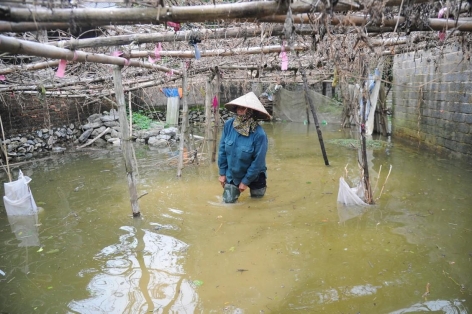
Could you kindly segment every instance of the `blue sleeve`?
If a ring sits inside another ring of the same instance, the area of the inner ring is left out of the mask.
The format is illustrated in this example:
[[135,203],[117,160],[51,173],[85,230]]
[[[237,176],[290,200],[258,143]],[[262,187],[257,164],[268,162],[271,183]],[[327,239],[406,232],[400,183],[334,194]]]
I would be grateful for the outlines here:
[[255,180],[256,180],[258,175],[266,170],[266,155],[268,148],[268,140],[266,135],[261,126],[257,127],[262,129],[255,134],[254,147],[254,158],[244,177],[241,182],[246,185],[248,185]]
[[228,168],[228,164],[227,159],[225,148],[225,140],[227,133],[227,125],[230,121],[227,121],[224,126],[222,135],[220,141],[218,155],[218,161],[219,175],[226,175],[226,172]]

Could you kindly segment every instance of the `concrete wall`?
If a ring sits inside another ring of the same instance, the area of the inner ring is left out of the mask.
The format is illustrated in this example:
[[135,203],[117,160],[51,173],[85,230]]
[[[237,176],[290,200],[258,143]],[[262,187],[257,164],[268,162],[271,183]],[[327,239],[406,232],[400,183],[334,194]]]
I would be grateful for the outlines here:
[[392,131],[394,137],[406,139],[421,146],[445,155],[449,157],[460,158],[472,162],[472,63],[462,51],[462,46],[454,45],[436,48],[426,51],[411,52],[395,56],[393,67],[394,84],[392,88],[392,106],[393,110]]

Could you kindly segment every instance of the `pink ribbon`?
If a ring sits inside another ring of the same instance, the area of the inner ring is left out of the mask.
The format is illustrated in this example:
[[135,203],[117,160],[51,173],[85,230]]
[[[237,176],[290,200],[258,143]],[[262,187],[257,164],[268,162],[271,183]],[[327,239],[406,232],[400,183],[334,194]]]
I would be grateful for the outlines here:
[[123,53],[124,52],[118,51],[113,51],[112,54],[112,56],[116,57],[120,57]]
[[218,106],[218,100],[216,96],[214,96],[212,106],[215,110]]
[[286,51],[285,53],[285,49],[284,45],[282,45],[280,54],[279,55],[280,59],[281,57],[281,70],[284,71],[288,69],[288,57]]
[[155,45],[154,53],[155,59],[153,59],[150,55],[148,59],[148,60],[150,63],[154,63],[155,62],[161,58],[160,53],[161,50],[162,52],[162,48],[161,43],[159,43]]
[[0,75],[0,81],[5,81],[6,79],[5,75]]
[[64,77],[66,67],[67,63],[67,60],[63,59],[61,59],[58,66],[57,73],[56,71],[56,76],[61,78]]
[[[113,51],[112,54],[112,56],[117,57],[121,57],[123,54],[123,52],[119,51]],[[130,60],[123,58],[124,60],[124,66],[128,66],[130,64]]]
[[[448,11],[447,7],[441,8],[438,14],[438,18],[443,18],[445,15],[447,19],[447,11]],[[446,33],[444,31],[440,31],[439,30],[438,35],[440,41],[444,41],[446,37]]]

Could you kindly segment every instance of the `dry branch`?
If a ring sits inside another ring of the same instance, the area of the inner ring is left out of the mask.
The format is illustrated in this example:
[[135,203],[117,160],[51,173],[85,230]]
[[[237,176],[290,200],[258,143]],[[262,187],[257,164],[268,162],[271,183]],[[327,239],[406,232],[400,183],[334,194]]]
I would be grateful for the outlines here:
[[78,149],[83,148],[91,144],[96,141],[96,140],[100,138],[108,132],[110,131],[110,128],[109,127],[106,129],[101,133],[93,139],[85,144],[82,145],[77,147]]

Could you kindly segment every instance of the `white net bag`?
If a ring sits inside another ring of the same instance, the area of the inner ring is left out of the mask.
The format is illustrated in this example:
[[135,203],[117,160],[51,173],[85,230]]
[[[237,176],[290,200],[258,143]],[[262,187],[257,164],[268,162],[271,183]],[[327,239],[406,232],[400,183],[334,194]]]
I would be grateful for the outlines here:
[[3,197],[4,203],[8,216],[23,215],[32,215],[36,214],[38,210],[32,194],[30,189],[28,185],[31,180],[28,176],[24,176],[20,169],[18,177],[18,180],[8,183],[4,183],[5,196]]

